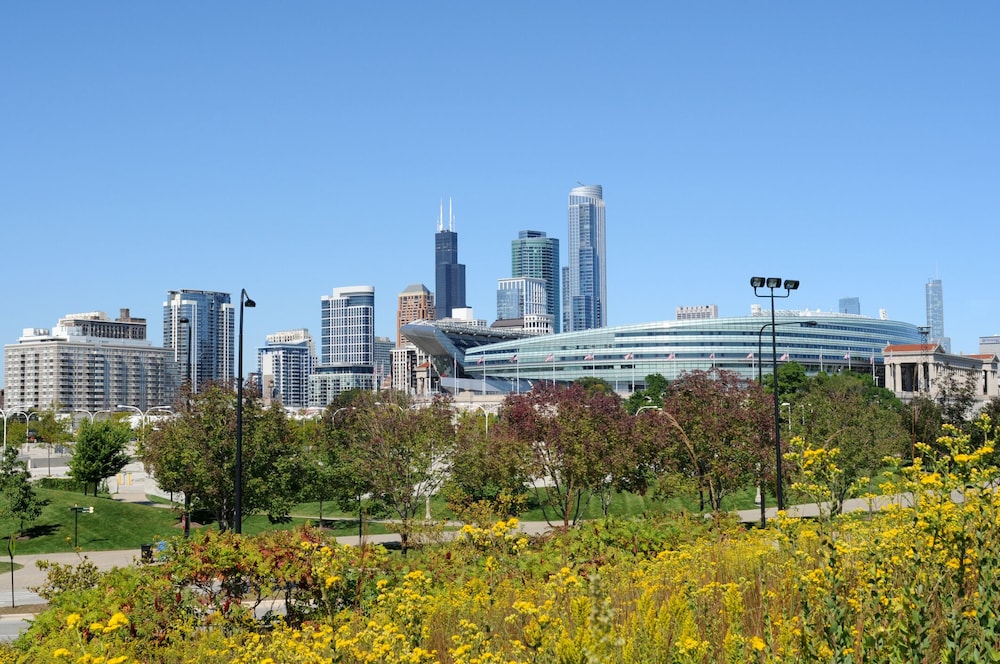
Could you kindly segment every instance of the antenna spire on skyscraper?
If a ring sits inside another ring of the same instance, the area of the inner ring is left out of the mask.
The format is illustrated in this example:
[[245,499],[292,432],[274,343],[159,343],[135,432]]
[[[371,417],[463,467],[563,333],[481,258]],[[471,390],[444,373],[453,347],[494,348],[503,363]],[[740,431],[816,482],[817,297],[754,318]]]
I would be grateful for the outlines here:
[[443,196],[439,203],[439,215],[438,226],[437,231],[443,231]]
[[452,199],[453,198],[449,197],[449,231],[454,232],[454,218],[452,210]]

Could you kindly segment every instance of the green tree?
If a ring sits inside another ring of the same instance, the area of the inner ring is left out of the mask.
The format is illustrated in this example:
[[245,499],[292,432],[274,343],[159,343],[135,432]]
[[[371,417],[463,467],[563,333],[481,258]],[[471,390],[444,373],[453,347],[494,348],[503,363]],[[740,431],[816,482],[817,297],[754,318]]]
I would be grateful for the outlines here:
[[[779,398],[784,400],[794,394],[807,383],[807,378],[804,366],[794,361],[780,363],[778,367],[778,390]],[[772,392],[773,378],[773,372],[771,373],[765,373],[762,377],[763,386],[768,393]]]
[[647,406],[655,408],[663,407],[663,397],[667,390],[670,382],[660,374],[650,374],[645,377],[645,388],[633,392],[626,401],[625,406],[627,411],[631,414],[636,414],[640,408]]
[[530,448],[515,438],[505,435],[498,423],[499,416],[480,410],[463,412],[456,418],[456,443],[451,466],[451,472],[446,482],[449,498],[459,511],[478,503],[489,508],[493,514],[513,515],[503,513],[526,493],[530,476]]
[[371,500],[383,506],[397,519],[403,551],[407,551],[410,546],[417,516],[430,496],[440,489],[449,471],[455,437],[450,400],[438,397],[427,407],[411,408],[404,394],[391,396],[393,400],[376,402],[373,398],[359,399],[349,414],[341,460],[346,479],[344,486],[352,486],[355,492],[368,494]]
[[39,516],[45,503],[37,497],[31,482],[31,477],[26,462],[18,458],[18,449],[14,446],[8,446],[0,462],[0,516],[17,520],[19,525],[18,532],[23,532],[26,521],[31,522]]
[[100,483],[121,471],[130,460],[127,448],[132,436],[132,429],[127,423],[108,420],[92,423],[84,421],[79,431],[75,447],[70,463],[69,470],[71,476],[84,484],[85,496],[88,484],[93,483],[96,497]]
[[[161,422],[144,440],[139,456],[163,490],[184,493],[186,510],[202,508],[214,514],[220,530],[228,530],[235,525],[235,479],[236,395],[232,391],[216,385],[193,395],[188,408],[178,416]],[[300,442],[282,409],[277,406],[264,411],[252,390],[245,390],[243,417],[243,470],[242,514],[264,513],[274,521],[287,519],[291,506],[303,497],[307,475]]]
[[[835,503],[830,511],[836,515],[842,508],[843,502],[859,479],[876,475],[887,456],[901,457],[907,453],[910,441],[900,415],[899,402],[891,392],[875,385],[870,375],[846,372],[833,375],[822,374],[807,383],[799,393],[797,403],[792,404],[793,411],[798,404],[807,405],[808,414],[804,429],[799,421],[792,430],[803,436],[809,446],[830,451],[837,447],[836,464],[839,470],[835,481],[829,487]],[[794,465],[789,471],[796,472]]]

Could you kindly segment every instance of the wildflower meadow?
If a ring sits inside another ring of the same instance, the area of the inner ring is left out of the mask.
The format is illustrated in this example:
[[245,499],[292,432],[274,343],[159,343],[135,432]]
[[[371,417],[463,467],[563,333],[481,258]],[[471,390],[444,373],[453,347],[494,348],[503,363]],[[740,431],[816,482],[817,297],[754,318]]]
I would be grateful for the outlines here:
[[[540,538],[524,537],[515,518],[465,526],[451,540],[416,548],[404,556],[377,546],[339,546],[314,529],[278,532],[251,538],[213,532],[174,541],[164,562],[101,573],[84,566],[59,569],[46,589],[50,604],[23,636],[0,651],[2,661],[121,664],[139,662],[545,663],[987,662],[1000,660],[1000,525],[992,440],[974,446],[971,437],[947,427],[934,443],[919,446],[915,461],[906,466],[887,458],[885,475],[859,482],[853,495],[867,496],[878,509],[842,514],[832,508],[813,520],[778,517],[762,529],[698,515],[590,522]],[[794,492],[832,506],[839,479],[836,450],[820,450],[797,438],[788,459],[799,468]]]

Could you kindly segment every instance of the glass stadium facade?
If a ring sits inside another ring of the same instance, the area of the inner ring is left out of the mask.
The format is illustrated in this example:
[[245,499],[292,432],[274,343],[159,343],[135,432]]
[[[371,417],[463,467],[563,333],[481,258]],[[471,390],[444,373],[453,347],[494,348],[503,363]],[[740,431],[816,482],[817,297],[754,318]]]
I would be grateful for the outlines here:
[[[466,347],[444,359],[431,352],[437,361],[456,362],[469,383],[457,382],[456,389],[487,390],[525,389],[532,382],[544,379],[567,383],[585,376],[601,378],[623,392],[644,387],[645,376],[658,373],[671,381],[687,371],[716,369],[733,371],[752,379],[773,369],[770,311],[743,317],[653,322],[517,339]],[[794,361],[804,366],[808,374],[848,370],[872,372],[879,384],[884,382],[883,348],[891,344],[920,343],[919,327],[909,323],[827,312],[788,311],[775,313],[778,362]]]

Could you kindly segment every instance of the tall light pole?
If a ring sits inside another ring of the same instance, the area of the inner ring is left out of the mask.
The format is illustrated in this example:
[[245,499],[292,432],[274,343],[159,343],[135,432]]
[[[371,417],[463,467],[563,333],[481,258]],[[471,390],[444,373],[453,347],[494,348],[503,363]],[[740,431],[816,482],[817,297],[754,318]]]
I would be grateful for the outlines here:
[[789,435],[791,434],[792,414],[792,406],[790,402],[784,402],[780,405],[788,409],[788,429]]
[[[755,276],[749,281],[756,297],[769,297],[771,304],[772,358],[773,368],[774,440],[776,456],[776,493],[777,509],[780,511],[784,510],[784,504],[782,484],[782,464],[780,438],[780,417],[778,387],[778,364],[776,346],[775,298],[786,298],[790,296],[792,290],[798,289],[800,282],[796,280],[769,277],[767,278]],[[784,295],[775,295],[775,288],[782,288],[786,291]],[[759,288],[767,288],[770,292],[766,294],[758,293]]]
[[243,345],[244,317],[244,307],[254,308],[257,304],[248,295],[245,289],[242,289],[240,297],[240,310],[238,340],[238,367],[237,390],[236,432],[235,467],[235,512],[234,531],[237,535],[242,533],[242,495],[243,473],[242,445],[243,427],[242,419],[243,413]]
[[0,407],[0,413],[3,417],[3,453],[5,457],[6,452],[7,440],[7,418],[11,415],[16,413],[14,412],[5,410]]

